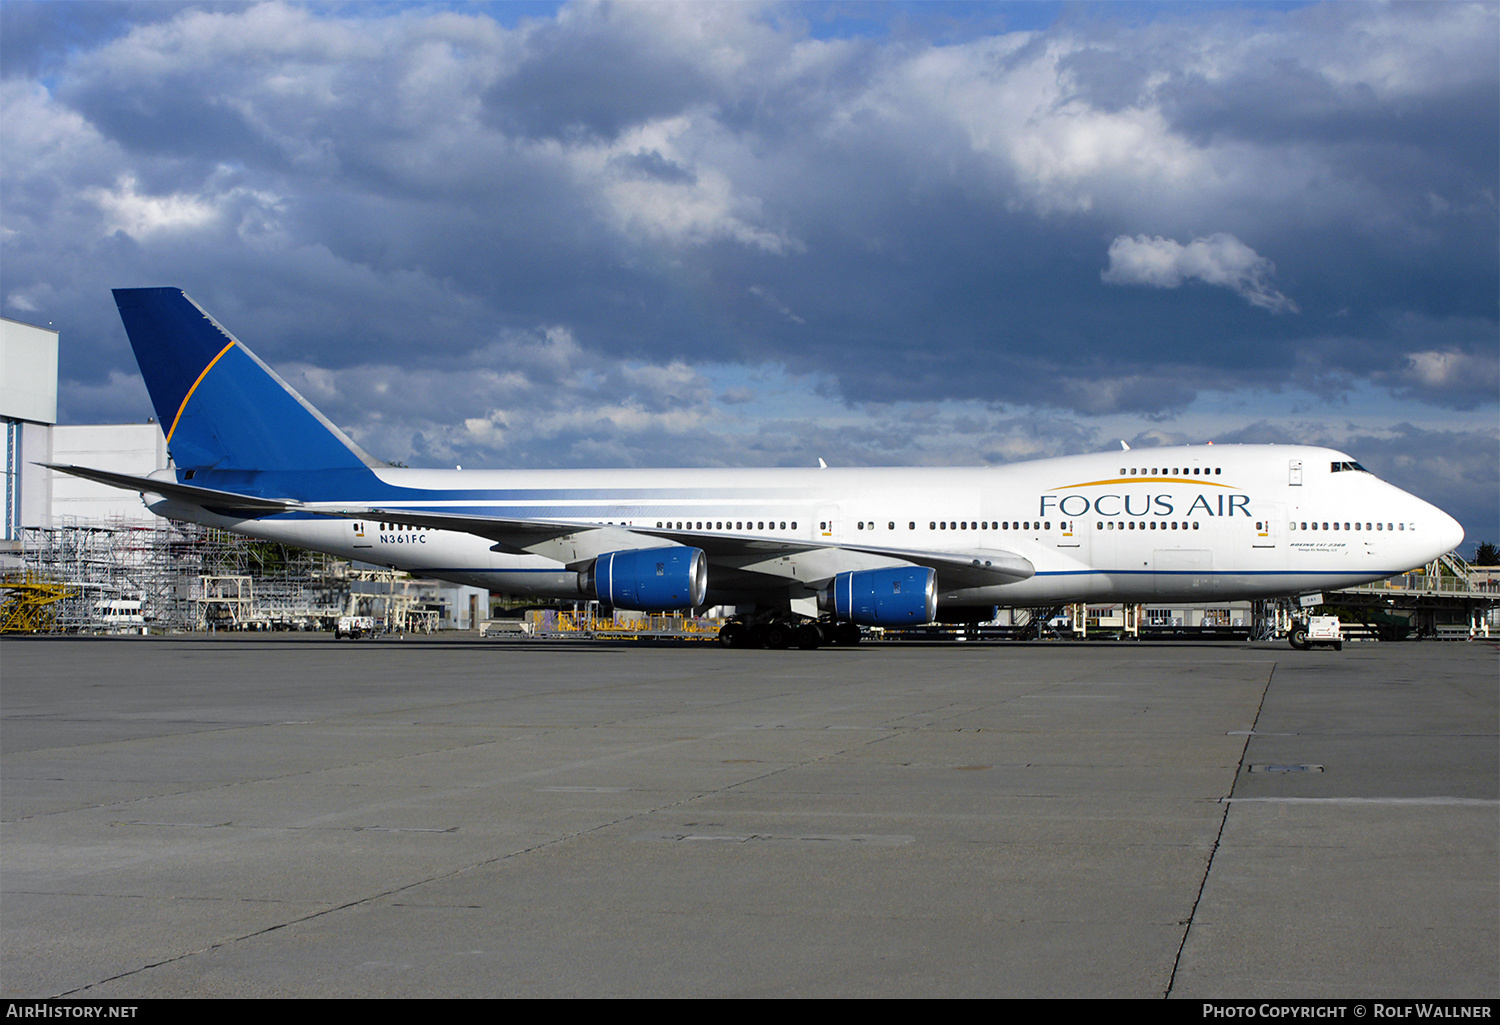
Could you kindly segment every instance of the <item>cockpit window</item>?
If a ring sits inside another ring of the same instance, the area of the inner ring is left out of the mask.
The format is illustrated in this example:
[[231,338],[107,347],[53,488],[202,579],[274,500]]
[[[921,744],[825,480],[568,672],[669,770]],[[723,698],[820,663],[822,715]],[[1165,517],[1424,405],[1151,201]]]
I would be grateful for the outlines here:
[[1356,471],[1370,473],[1367,469],[1357,462],[1351,461],[1336,461],[1331,463],[1331,472],[1352,471]]

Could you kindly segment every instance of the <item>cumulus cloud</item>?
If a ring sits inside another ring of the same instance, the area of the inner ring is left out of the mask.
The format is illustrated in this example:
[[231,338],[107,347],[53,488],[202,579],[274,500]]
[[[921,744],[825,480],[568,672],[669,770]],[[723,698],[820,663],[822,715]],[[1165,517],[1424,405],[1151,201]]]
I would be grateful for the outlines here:
[[1381,374],[1377,377],[1400,395],[1422,398],[1431,403],[1462,409],[1470,409],[1493,404],[1500,393],[1500,354],[1493,350],[1486,352],[1467,352],[1449,348],[1414,352],[1406,356],[1405,365],[1392,372]]
[[1102,280],[1110,284],[1177,288],[1190,278],[1228,288],[1252,304],[1275,313],[1299,311],[1297,305],[1270,284],[1276,265],[1230,234],[1216,233],[1204,238],[1198,238],[1185,245],[1159,236],[1118,236],[1108,249],[1109,266],[1101,273]]

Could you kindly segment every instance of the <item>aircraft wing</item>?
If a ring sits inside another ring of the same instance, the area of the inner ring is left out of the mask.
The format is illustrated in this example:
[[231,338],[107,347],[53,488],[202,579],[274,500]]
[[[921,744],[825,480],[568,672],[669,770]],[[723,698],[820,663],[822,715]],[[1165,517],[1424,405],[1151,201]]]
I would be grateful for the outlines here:
[[130,475],[72,465],[39,463],[47,468],[122,489],[155,494],[201,506],[213,512],[231,516],[252,517],[303,509],[303,503],[289,499],[267,499],[170,481]]
[[262,498],[177,482],[70,465],[43,463],[49,468],[112,486],[186,502],[224,515],[248,518],[295,511],[352,519],[371,519],[433,529],[464,532],[493,541],[495,550],[515,554],[538,554],[577,568],[605,552],[664,544],[680,544],[702,549],[712,564],[770,578],[792,578],[817,587],[845,570],[869,568],[870,559],[857,559],[853,566],[845,553],[933,568],[943,590],[1010,583],[1035,575],[1030,561],[1012,552],[991,548],[939,551],[872,545],[851,545],[750,535],[617,525],[584,525],[568,522],[363,507],[344,507],[286,499]]
[[[346,518],[373,519],[413,526],[470,533],[496,542],[495,549],[516,554],[547,555],[573,567],[601,554],[631,547],[651,547],[640,543],[646,539],[701,548],[711,563],[772,577],[794,576],[803,583],[819,585],[846,570],[868,568],[864,559],[858,566],[841,565],[839,553],[856,553],[933,568],[942,590],[1011,583],[1034,576],[1033,563],[1014,552],[992,548],[937,551],[873,545],[856,545],[716,532],[700,532],[638,526],[582,524],[364,507],[336,509],[309,505],[306,510]],[[799,563],[803,572],[793,574],[786,569],[791,562]]]
[[[605,529],[557,521],[480,516],[424,511],[400,510],[371,507],[332,507],[325,504],[306,506],[307,511],[347,519],[369,519],[431,529],[464,532],[495,542],[494,550],[514,554],[546,554],[536,551],[536,546],[592,530]],[[629,528],[619,527],[618,531],[628,534]]]

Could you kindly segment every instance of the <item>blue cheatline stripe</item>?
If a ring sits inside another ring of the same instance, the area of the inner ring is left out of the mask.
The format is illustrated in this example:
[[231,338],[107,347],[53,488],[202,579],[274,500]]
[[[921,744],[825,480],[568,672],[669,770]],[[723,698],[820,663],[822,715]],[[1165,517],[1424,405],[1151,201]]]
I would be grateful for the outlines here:
[[[619,505],[649,506],[631,514],[633,519],[688,518],[682,509],[648,508],[662,502],[677,505],[694,500],[696,496],[667,488],[646,490],[637,488],[433,488],[387,483],[362,466],[357,469],[348,468],[311,471],[284,469],[227,469],[197,470],[192,484],[259,497],[295,498],[302,501],[354,504],[390,504],[414,512],[424,511],[526,518],[588,515],[590,506],[570,503],[597,502],[599,514],[620,518]],[[803,501],[801,493],[787,492],[786,496],[754,492],[742,498],[716,491],[710,495],[725,504],[725,509],[714,513],[715,518],[769,516],[768,505]],[[693,519],[706,518],[707,513],[694,509]]]
[[1344,567],[1336,570],[1318,569],[1278,569],[1274,570],[1222,569],[1207,571],[1183,570],[1123,569],[1099,569],[1056,571],[1036,571],[1034,577],[1053,576],[1122,575],[1179,575],[1215,577],[1228,576],[1363,576],[1374,574],[1389,576],[1400,574],[1404,570],[1379,570]]
[[[1227,571],[1208,573],[1195,573],[1191,571],[1111,570],[1091,570],[1039,572],[1032,579],[1045,576],[1128,575],[1174,575],[1220,577],[1241,576],[1299,576],[1336,577],[1367,576],[1366,571],[1355,571],[1344,569],[1335,571],[1299,570],[1273,571]],[[483,567],[436,567],[418,566],[413,568],[430,573],[457,572],[468,573],[554,573],[563,572],[563,568]],[[1404,571],[1368,571],[1383,572],[1383,576],[1392,576]],[[989,586],[1015,586],[1013,585],[987,585]]]
[[556,568],[538,568],[450,567],[434,567],[418,566],[413,569],[428,573],[503,573],[507,574],[526,573],[538,574],[543,573],[556,574],[566,571],[560,563]]

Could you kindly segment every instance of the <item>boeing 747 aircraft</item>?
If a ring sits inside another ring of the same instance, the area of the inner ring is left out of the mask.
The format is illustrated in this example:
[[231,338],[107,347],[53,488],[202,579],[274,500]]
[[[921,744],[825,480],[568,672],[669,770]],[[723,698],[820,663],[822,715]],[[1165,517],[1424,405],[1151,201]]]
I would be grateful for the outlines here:
[[1326,448],[1276,445],[1205,445],[1061,457],[995,467],[471,471],[395,468],[367,454],[179,289],[115,289],[115,299],[167,440],[173,467],[144,478],[70,465],[56,469],[142,493],[146,506],[161,515],[511,594],[598,601],[617,608],[652,612],[734,604],[741,612],[720,633],[726,645],[805,646],[858,641],[860,625],[906,625],[972,617],[993,607],[1290,596],[1374,581],[1428,562],[1460,544],[1464,529],[1442,510],[1377,478],[1347,454]]

